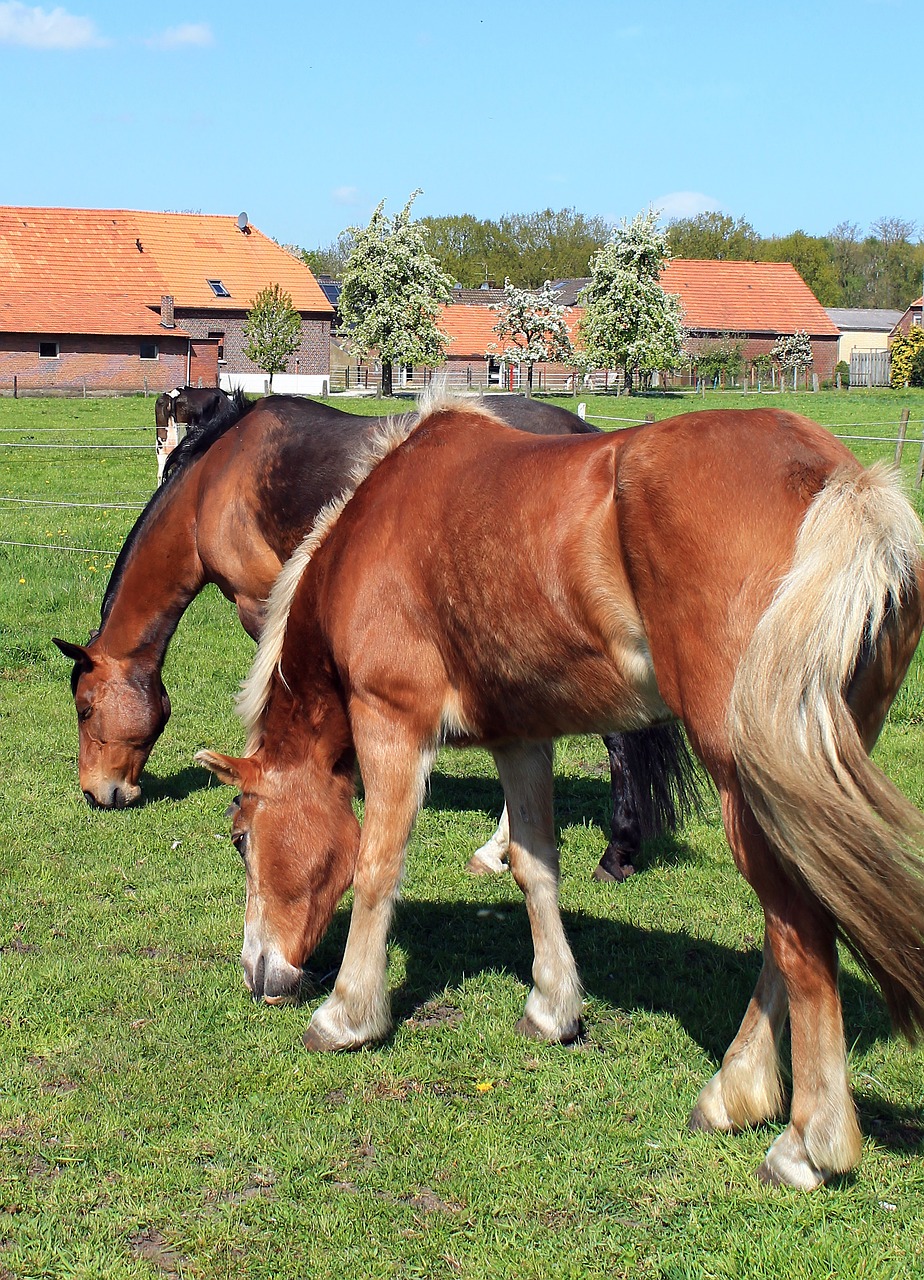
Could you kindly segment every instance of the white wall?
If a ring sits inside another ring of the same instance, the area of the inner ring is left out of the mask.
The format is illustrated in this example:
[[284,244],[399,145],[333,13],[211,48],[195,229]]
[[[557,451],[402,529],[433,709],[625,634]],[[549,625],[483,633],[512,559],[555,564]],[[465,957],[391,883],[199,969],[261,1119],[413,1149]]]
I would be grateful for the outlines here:
[[[273,393],[319,396],[326,396],[329,392],[329,375],[276,374],[273,379],[272,386]],[[261,394],[268,390],[269,376],[263,373],[228,373],[222,372],[220,376],[220,385],[223,390],[230,392],[238,388],[247,393]]]

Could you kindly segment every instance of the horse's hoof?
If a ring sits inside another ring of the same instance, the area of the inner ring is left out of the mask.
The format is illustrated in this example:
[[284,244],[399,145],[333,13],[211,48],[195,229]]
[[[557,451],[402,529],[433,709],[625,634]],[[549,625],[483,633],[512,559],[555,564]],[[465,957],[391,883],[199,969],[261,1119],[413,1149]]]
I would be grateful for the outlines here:
[[477,852],[471,857],[465,869],[469,875],[476,876],[504,873],[509,870],[508,864],[499,859],[489,861],[482,859]]
[[710,1121],[701,1107],[697,1105],[693,1109],[688,1119],[687,1126],[690,1131],[699,1132],[712,1133],[716,1131],[716,1126]]
[[311,1022],[302,1037],[304,1046],[308,1051],[318,1053],[329,1053],[358,1048],[359,1044],[345,1044],[337,1043],[329,1036]]
[[592,878],[596,881],[610,883],[621,883],[631,875],[635,874],[635,867],[631,864],[617,866],[615,871],[609,869],[600,862],[592,874]]
[[517,1033],[531,1039],[552,1043],[559,1043],[565,1045],[571,1044],[581,1038],[584,1032],[583,1024],[578,1019],[560,1033],[550,1033],[542,1028],[528,1015],[524,1015],[517,1023],[515,1029]]

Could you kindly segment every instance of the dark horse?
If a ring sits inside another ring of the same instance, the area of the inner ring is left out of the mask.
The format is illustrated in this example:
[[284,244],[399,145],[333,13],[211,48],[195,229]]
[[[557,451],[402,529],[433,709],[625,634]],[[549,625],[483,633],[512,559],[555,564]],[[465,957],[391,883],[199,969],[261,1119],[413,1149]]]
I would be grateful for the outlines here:
[[[793,1082],[790,1121],[758,1171],[764,1180],[809,1188],[858,1164],[861,1138],[848,1082],[835,946],[839,933],[878,981],[897,1025],[911,1035],[924,1023],[924,821],[868,757],[924,625],[921,525],[885,468],[864,469],[827,431],[796,415],[765,409],[695,413],[615,435],[535,439],[473,408],[435,407],[404,442],[396,439],[348,500],[329,509],[277,579],[263,637],[239,706],[249,733],[243,759],[201,752],[199,760],[239,791],[231,836],[247,866],[244,977],[256,998],[286,999],[349,883],[355,894],[345,952],[332,994],[313,1014],[305,1042],[315,1051],[354,1048],[387,1034],[386,941],[407,842],[436,748],[443,740],[491,747],[509,800],[511,870],[525,895],[534,946],[533,984],[519,1029],[550,1041],[570,1041],[579,1034],[583,993],[558,910],[550,740],[565,733],[624,730],[677,717],[720,792],[725,830],[737,865],[757,894],[765,916],[764,967],[739,1032],[692,1112],[695,1127],[728,1131],[769,1120],[784,1110],[777,1041],[790,1014]],[[351,808],[357,761],[366,794],[362,832]]]
[[[101,625],[87,646],[55,641],[75,663],[72,681],[78,716],[80,785],[88,799],[102,807],[122,807],[140,798],[140,773],[169,716],[170,703],[160,675],[167,647],[185,609],[207,583],[213,582],[236,604],[243,627],[256,639],[262,630],[265,600],[281,567],[311,525],[320,509],[348,485],[351,472],[384,420],[359,416],[301,398],[274,396],[248,406],[238,397],[235,414],[222,407],[218,419],[193,426],[168,461],[164,483],[155,493],[128,536],[115,565],[103,599]],[[629,736],[607,736],[613,802],[611,839],[596,874],[601,879],[620,879],[629,874],[642,837],[677,826],[696,801],[696,786],[689,756],[677,728],[668,726]],[[557,406],[515,397],[493,397],[494,411],[519,428],[538,434],[598,434],[580,418]],[[472,871],[501,870],[507,841],[505,817],[497,833],[472,859]]]
[[158,468],[158,484],[162,483],[168,460],[179,443],[179,425],[186,425],[187,433],[199,433],[200,429],[221,429],[240,417],[246,405],[242,390],[237,389],[229,396],[219,388],[201,388],[186,386],[173,389],[158,396],[154,405],[156,449]]

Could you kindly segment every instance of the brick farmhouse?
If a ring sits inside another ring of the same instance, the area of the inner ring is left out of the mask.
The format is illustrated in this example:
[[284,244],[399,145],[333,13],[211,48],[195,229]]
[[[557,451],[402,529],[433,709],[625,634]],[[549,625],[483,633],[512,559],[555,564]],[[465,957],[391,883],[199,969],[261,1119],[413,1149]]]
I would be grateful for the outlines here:
[[[740,342],[745,366],[771,351],[778,337],[804,330],[810,335],[813,355],[813,373],[821,380],[833,379],[840,331],[791,264],[674,259],[665,265],[661,275],[662,288],[681,299],[689,337],[685,347],[692,358],[688,369],[676,372],[685,379],[695,375],[695,356],[703,348],[728,336]],[[448,337],[446,368],[453,385],[518,387],[521,372],[485,354],[491,344],[500,345],[493,329],[498,317],[490,307],[503,298],[494,290],[465,290],[465,302],[455,301],[444,308],[439,324]],[[557,282],[562,303],[568,308],[566,320],[572,339],[576,338],[583,311],[576,298],[587,279]],[[563,365],[536,365],[533,385],[554,389],[573,385],[573,370]],[[595,387],[616,386],[614,371],[599,370],[589,379]],[[409,382],[413,371],[402,370],[402,379]]]
[[307,267],[241,217],[109,210],[0,207],[0,394],[14,388],[48,393],[161,391],[186,383],[203,386],[264,383],[262,373],[244,355],[243,321],[256,293],[275,282],[289,293],[302,318],[302,344],[289,360],[286,373],[298,376],[298,390],[323,392],[329,378],[331,305]]

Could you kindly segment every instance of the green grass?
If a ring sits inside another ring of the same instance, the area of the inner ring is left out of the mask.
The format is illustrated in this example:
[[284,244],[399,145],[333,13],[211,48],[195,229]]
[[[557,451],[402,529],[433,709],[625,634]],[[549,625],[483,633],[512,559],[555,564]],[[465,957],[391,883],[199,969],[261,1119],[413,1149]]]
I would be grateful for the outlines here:
[[[109,556],[0,546],[0,1278],[190,1277],[301,1280],[306,1277],[655,1277],[908,1277],[924,1269],[924,1054],[891,1039],[879,998],[848,961],[842,979],[852,1069],[866,1142],[858,1175],[814,1195],[760,1188],[752,1174],[779,1125],[731,1138],[687,1133],[685,1116],[735,1030],[760,964],[761,914],[726,852],[717,813],[645,851],[639,875],[617,890],[589,879],[604,842],[608,789],[602,746],[590,738],[562,743],[558,761],[563,913],[587,988],[587,1040],[573,1050],[524,1042],[512,1031],[528,988],[531,949],[523,905],[509,878],[468,879],[467,854],[490,834],[502,797],[487,757],[478,751],[441,754],[412,845],[389,958],[397,1030],[385,1045],[353,1055],[309,1058],[299,1043],[311,1009],[329,988],[346,933],[348,900],[312,961],[317,994],[298,1009],[258,1007],[249,1002],[238,968],[243,897],[241,864],[227,839],[227,792],[190,763],[199,746],[241,750],[231,697],[253,654],[230,605],[210,588],[195,603],[178,631],[165,674],[175,713],[149,764],[143,807],[118,813],[90,812],[76,787],[76,729],[66,663],[49,642],[53,633],[79,642],[97,622]],[[0,451],[0,495],[113,504],[96,508],[0,509],[0,539],[116,550],[135,516],[114,503],[143,500],[155,478],[154,452]],[[151,439],[151,401],[0,401],[0,439],[75,442],[84,427],[106,427],[99,440]],[[922,808],[922,676],[916,662],[877,750],[882,765]],[[857,394],[782,398],[827,423],[896,420],[903,403],[924,418],[924,396]],[[631,416],[692,408],[688,400],[599,399],[600,411]]]

